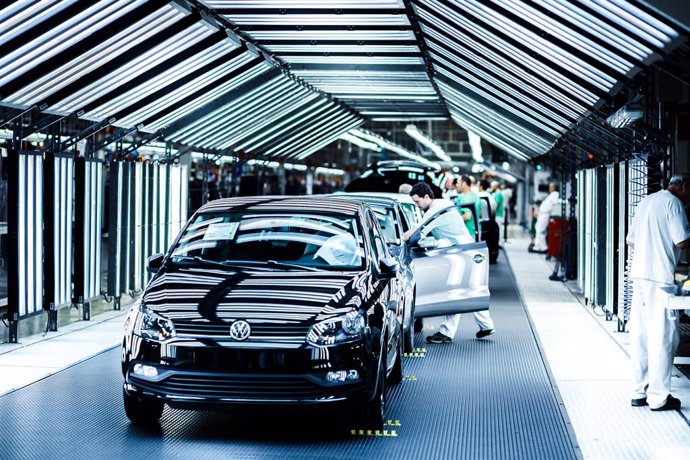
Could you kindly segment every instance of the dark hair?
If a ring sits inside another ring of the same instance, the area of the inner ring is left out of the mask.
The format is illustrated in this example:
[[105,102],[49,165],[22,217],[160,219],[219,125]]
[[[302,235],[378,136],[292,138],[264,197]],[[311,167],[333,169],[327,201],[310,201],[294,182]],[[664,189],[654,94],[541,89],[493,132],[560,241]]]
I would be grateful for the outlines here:
[[460,180],[466,184],[467,186],[471,186],[472,182],[470,177],[466,175],[462,175],[460,178]]
[[433,199],[435,198],[434,194],[430,186],[426,183],[422,182],[418,182],[412,186],[412,188],[409,193],[410,196],[416,195],[420,197],[424,197],[426,195]]
[[480,186],[485,190],[489,190],[491,185],[489,180],[485,179],[482,179],[480,182]]

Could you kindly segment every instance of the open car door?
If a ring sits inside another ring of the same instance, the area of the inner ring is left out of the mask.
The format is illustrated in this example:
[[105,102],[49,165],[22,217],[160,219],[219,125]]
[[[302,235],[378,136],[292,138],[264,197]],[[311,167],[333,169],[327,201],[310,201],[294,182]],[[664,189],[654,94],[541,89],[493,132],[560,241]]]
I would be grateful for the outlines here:
[[429,219],[424,221],[418,229],[410,236],[408,248],[409,254],[409,261],[415,273],[416,281],[416,296],[415,317],[427,317],[485,310],[489,308],[490,294],[488,286],[489,272],[489,256],[486,242],[473,242],[471,237],[464,240],[458,235],[437,239],[433,234],[434,230],[443,226],[465,226],[457,205],[439,211]]

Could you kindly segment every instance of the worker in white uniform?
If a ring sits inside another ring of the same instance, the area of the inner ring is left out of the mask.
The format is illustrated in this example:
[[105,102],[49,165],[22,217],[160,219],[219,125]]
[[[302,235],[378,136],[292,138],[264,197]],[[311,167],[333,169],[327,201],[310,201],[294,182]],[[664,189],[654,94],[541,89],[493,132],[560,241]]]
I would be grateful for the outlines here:
[[659,288],[674,285],[674,271],[682,250],[690,246],[690,229],[684,208],[690,200],[690,173],[683,173],[672,177],[667,189],[648,195],[638,205],[626,241],[633,250],[631,276],[633,283],[633,293],[630,318],[630,349],[633,374],[632,407],[649,406],[651,410],[679,410],[681,402],[670,394],[673,359],[679,343],[679,317],[664,307],[658,299]]
[[[460,214],[456,212],[448,212],[434,220],[434,226],[429,231],[435,240],[447,240],[451,244],[466,244],[474,242]],[[424,213],[424,217],[419,226],[424,226],[425,222],[439,211],[455,205],[449,199],[435,199],[434,194],[428,184],[420,182],[413,186],[409,193],[418,208]],[[437,333],[427,337],[427,343],[449,343],[455,335],[460,321],[460,314],[445,315]],[[479,327],[476,337],[480,339],[494,333],[495,329],[488,310],[474,312],[474,317]],[[406,241],[416,228],[412,228],[405,233],[403,237]]]
[[558,203],[559,199],[558,185],[553,182],[549,184],[549,195],[543,200],[538,209],[537,220],[535,225],[536,239],[534,246],[532,249],[533,252],[545,253],[547,250],[547,239],[546,241],[548,224],[551,213]]

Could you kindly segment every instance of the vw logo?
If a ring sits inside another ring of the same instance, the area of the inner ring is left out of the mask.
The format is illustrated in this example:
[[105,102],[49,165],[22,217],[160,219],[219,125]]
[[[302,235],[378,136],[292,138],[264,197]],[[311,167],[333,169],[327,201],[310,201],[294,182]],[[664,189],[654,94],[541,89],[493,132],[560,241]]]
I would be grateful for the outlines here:
[[484,261],[485,259],[485,257],[484,256],[480,254],[477,254],[473,256],[473,261],[478,264]]
[[240,341],[246,340],[249,336],[251,331],[251,327],[245,320],[239,320],[232,323],[230,327],[230,336],[233,340]]

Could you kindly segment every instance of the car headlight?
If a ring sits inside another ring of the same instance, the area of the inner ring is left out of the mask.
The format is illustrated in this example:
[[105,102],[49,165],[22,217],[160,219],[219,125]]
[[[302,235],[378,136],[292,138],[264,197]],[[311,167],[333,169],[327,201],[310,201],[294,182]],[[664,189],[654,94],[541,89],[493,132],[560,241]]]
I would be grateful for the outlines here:
[[346,314],[317,323],[312,325],[307,336],[307,341],[313,345],[322,346],[344,343],[358,340],[365,335],[367,328],[367,324],[365,312],[361,310],[352,310]]
[[158,341],[164,341],[173,337],[176,335],[175,329],[172,321],[153,311],[141,303],[139,307],[138,315],[135,322],[133,333],[143,338]]

